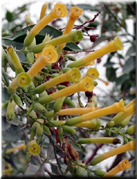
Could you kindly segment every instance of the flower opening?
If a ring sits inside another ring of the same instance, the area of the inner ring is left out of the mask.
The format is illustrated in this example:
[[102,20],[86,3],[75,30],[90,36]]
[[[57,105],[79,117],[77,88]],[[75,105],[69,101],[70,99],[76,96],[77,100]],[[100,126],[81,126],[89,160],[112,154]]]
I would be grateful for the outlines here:
[[71,7],[70,10],[70,16],[71,20],[75,20],[73,21],[77,20],[82,13],[83,11],[83,9],[82,9],[77,6],[73,6],[75,7]]
[[67,14],[67,10],[64,4],[58,3],[57,2],[52,10],[52,12],[55,18],[65,17]]

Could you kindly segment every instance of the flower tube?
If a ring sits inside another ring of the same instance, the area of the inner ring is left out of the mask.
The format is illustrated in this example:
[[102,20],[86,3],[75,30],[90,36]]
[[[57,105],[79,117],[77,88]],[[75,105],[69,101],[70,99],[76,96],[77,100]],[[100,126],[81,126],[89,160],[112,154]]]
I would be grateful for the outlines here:
[[[71,6],[70,11],[69,20],[68,20],[65,30],[64,29],[63,35],[66,34],[70,33],[73,28],[75,22],[79,17],[82,13],[83,11],[84,10],[76,6],[72,7]],[[59,55],[60,56],[62,49],[65,47],[66,43],[65,43],[63,44],[62,44],[57,47],[57,51]]]
[[66,81],[73,82],[78,82],[80,80],[81,74],[78,68],[74,68],[70,70],[65,73],[58,76],[54,78],[52,78],[52,79],[37,87],[36,86],[35,93],[39,94],[45,90],[58,84]]
[[132,165],[131,164],[128,159],[125,159],[121,161],[117,166],[113,168],[102,177],[108,177],[113,176],[120,172],[128,169],[131,168]]
[[20,72],[24,72],[24,70],[20,62],[20,60],[17,54],[13,48],[12,46],[11,46],[7,48],[7,51],[9,55],[11,58],[16,70],[17,74],[22,73]]
[[106,159],[119,154],[123,153],[127,151],[135,150],[136,146],[136,143],[135,138],[134,140],[127,143],[116,148],[101,155],[93,159],[90,163],[90,165],[94,166],[95,165]]
[[70,42],[74,42],[81,41],[83,39],[83,35],[81,31],[79,30],[71,32],[69,34],[63,35],[53,39],[46,42],[41,43],[33,47],[32,50],[34,53],[40,53],[43,49],[45,46],[50,45],[56,46],[57,45],[64,43]]
[[9,154],[15,151],[16,150],[20,150],[26,148],[26,144],[22,144],[22,145],[17,146],[13,148],[9,149],[4,153]]
[[110,114],[117,113],[121,111],[125,111],[125,108],[123,99],[119,100],[121,101],[115,103],[112,105],[98,110],[91,112],[88,113],[77,117],[72,118],[68,120],[67,119],[66,125],[70,125],[69,126],[73,125],[86,121],[97,118]]
[[56,3],[54,7],[49,14],[44,17],[34,26],[26,37],[24,41],[24,46],[29,46],[32,42],[34,38],[46,25],[52,21],[57,18],[64,17],[67,15],[67,10],[64,4],[58,3]]
[[90,62],[108,53],[118,51],[116,50],[121,50],[123,48],[121,40],[120,41],[119,37],[115,37],[114,40],[111,41],[106,45],[100,49],[93,52],[94,53],[89,53],[88,55],[77,61],[69,64],[67,67],[71,68],[75,67],[79,67],[80,69],[80,67],[85,65]]
[[127,104],[126,107],[127,108],[131,107],[133,104],[136,104],[136,98],[134,99]]
[[57,99],[63,97],[73,94],[80,91],[92,91],[94,87],[94,85],[92,79],[88,77],[86,77],[78,83],[65,88],[66,89],[63,89],[59,91],[45,97],[43,97],[39,99],[39,102],[43,104],[48,103]]
[[46,3],[44,4],[43,5],[41,9],[40,17],[39,20],[41,20],[45,15],[47,8],[47,4]]
[[84,122],[79,123],[73,126],[78,127],[85,127],[91,129],[99,129],[101,125],[100,119],[97,118],[97,119],[92,120]]
[[99,138],[86,138],[80,139],[77,141],[79,144],[83,144],[96,143],[112,144],[116,144],[120,143],[120,140],[118,138],[106,137],[101,137]]
[[106,85],[110,84],[109,83],[109,82],[102,79],[103,78],[99,78],[97,79],[101,81]]
[[58,55],[54,47],[52,46],[48,46],[44,48],[41,54],[34,64],[33,65],[29,70],[27,73],[31,76],[32,79],[41,69],[45,67],[45,65],[52,63],[55,63],[57,61]]
[[124,110],[122,113],[122,111],[117,114],[111,121],[106,124],[108,127],[109,125],[109,124],[112,120],[114,122],[114,126],[115,126],[119,124],[127,117],[131,115],[135,114],[135,104],[134,104],[128,108],[127,107],[125,112]]
[[64,115],[76,115],[85,114],[99,109],[99,107],[87,107],[83,108],[71,108],[60,110],[58,113],[57,111],[57,115],[61,116]]

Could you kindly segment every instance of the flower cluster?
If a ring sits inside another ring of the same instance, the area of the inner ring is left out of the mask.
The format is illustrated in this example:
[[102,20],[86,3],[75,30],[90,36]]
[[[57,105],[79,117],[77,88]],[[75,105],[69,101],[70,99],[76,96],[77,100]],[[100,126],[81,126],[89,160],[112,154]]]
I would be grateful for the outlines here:
[[[27,132],[23,134],[26,136],[26,143],[18,147],[8,150],[6,154],[13,153],[16,149],[20,150],[25,148],[27,165],[32,162],[35,157],[41,161],[49,161],[49,156],[45,157],[45,148],[47,148],[45,140],[49,139],[50,143],[49,146],[52,145],[54,150],[57,163],[60,167],[60,160],[63,159],[67,169],[65,173],[62,172],[63,175],[69,171],[74,176],[84,176],[86,172],[101,173],[88,169],[89,165],[93,166],[111,157],[131,150],[135,150],[135,139],[128,137],[128,134],[132,136],[135,132],[135,125],[126,128],[124,134],[120,130],[128,125],[132,117],[135,113],[135,98],[125,106],[125,101],[122,99],[108,106],[100,107],[95,90],[98,85],[97,80],[101,81],[108,85],[109,83],[99,77],[99,72],[97,68],[92,67],[100,57],[106,54],[120,50],[123,48],[122,41],[117,37],[116,37],[103,47],[93,52],[89,53],[79,60],[76,59],[75,56],[69,56],[67,52],[64,48],[69,41],[73,43],[80,42],[83,38],[83,31],[81,30],[72,31],[75,21],[82,15],[83,9],[76,6],[70,8],[69,18],[63,33],[58,37],[54,38],[47,34],[41,43],[36,43],[36,35],[52,21],[59,18],[66,17],[68,12],[64,4],[56,3],[53,9],[46,15],[47,4],[43,5],[38,23],[32,27],[30,31],[28,31],[24,40],[24,47],[20,50],[26,57],[28,61],[23,63],[12,46],[6,48],[4,52],[4,58],[7,57],[9,65],[15,73],[15,77],[10,79],[9,83],[5,85],[10,97],[8,101],[3,105],[3,109],[6,109],[6,120],[10,123],[16,121],[16,108],[20,109],[18,112],[20,116],[27,118],[25,126]],[[89,144],[93,143],[118,145],[122,141],[117,137],[118,134],[129,140],[122,145],[121,145],[99,156],[98,155],[88,162],[82,160],[77,149],[78,146],[83,151],[83,144]],[[107,173],[103,174],[105,176],[112,176],[131,167],[130,162],[126,159],[124,159],[114,168]],[[108,134],[108,136],[98,137],[93,137],[94,133],[100,130],[105,130]],[[105,127],[102,118],[108,115],[112,116],[109,120]],[[85,133],[81,139],[76,138],[78,132]],[[87,101],[86,105],[83,104],[81,98],[82,93]],[[73,95],[77,97],[78,104],[74,104]],[[82,74],[81,72],[84,67],[86,73]],[[96,41],[93,37],[89,39],[93,42]],[[59,150],[60,159],[57,156]],[[88,132],[82,132],[86,129]],[[90,133],[91,136],[85,136]],[[30,21],[27,17],[27,22]],[[112,138],[111,133],[113,133]]]

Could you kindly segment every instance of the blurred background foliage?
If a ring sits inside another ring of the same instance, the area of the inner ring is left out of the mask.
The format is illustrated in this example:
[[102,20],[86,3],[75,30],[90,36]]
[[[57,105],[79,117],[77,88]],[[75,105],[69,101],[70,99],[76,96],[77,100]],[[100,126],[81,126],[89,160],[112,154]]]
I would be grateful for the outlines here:
[[[135,66],[136,53],[135,55],[136,35],[136,18],[135,14],[136,8],[136,2],[128,3],[101,3],[94,6],[86,4],[77,4],[80,8],[84,9],[84,12],[78,23],[81,24],[92,19],[94,14],[100,13],[94,22],[88,23],[82,28],[83,32],[87,31],[90,35],[86,37],[78,46],[73,44],[67,44],[66,50],[71,52],[75,51],[79,52],[81,49],[85,48],[85,42],[87,42],[87,49],[93,50],[101,44],[106,43],[111,40],[116,36],[119,36],[123,41],[124,46],[129,46],[124,54],[118,51],[105,55],[106,60],[104,64],[104,56],[97,60],[96,64],[97,70],[99,65],[103,63],[104,68],[107,80],[113,84],[111,89],[107,90],[100,88],[100,93],[97,95],[99,103],[102,105],[106,105],[111,104],[116,101],[122,98],[130,102],[135,96],[135,90],[136,82],[135,75],[136,71]],[[2,20],[2,43],[4,47],[12,44],[19,51],[23,46],[23,41],[26,35],[26,31],[32,26],[26,28],[25,15],[29,12],[29,8],[34,3],[28,3],[12,11],[6,10],[5,16]],[[18,126],[20,121],[16,121],[15,124],[10,124],[6,122],[5,118],[3,118],[2,123],[3,136],[3,140],[9,141],[4,146],[9,148],[15,146],[10,142],[14,142],[20,139],[26,133],[20,134]],[[17,173],[21,173],[26,169],[22,167],[22,163],[25,163],[25,153],[23,150],[22,153],[15,153],[16,158],[11,154],[3,156],[4,160],[12,165],[16,170],[14,170],[15,177]],[[59,20],[53,21],[52,24],[56,29],[49,26],[45,28],[38,34],[36,38],[38,43],[40,43],[44,37],[47,32],[55,37],[61,35],[60,29],[60,25],[62,22],[61,28],[65,27],[65,23],[60,19]],[[33,158],[33,162],[29,169],[29,174],[33,174],[37,169],[35,168],[37,164],[37,159]],[[132,35],[130,32],[130,27],[128,27],[127,22],[129,20],[133,20],[133,26],[132,28],[134,32]],[[98,36],[93,43],[91,36],[94,32],[94,35],[97,28],[98,30]],[[26,58],[23,54],[18,52],[18,54],[23,64],[26,62]],[[8,97],[7,91],[3,89],[3,96],[5,102]],[[52,164],[51,163],[52,170],[56,173],[57,171],[57,166]],[[84,154],[83,150],[78,148],[81,157],[82,159]],[[105,91],[105,96],[99,94],[103,91]],[[84,136],[85,131],[83,130],[80,135]],[[6,163],[3,161],[3,168],[5,168]],[[129,176],[135,172],[129,171]],[[69,8],[73,4],[68,4],[67,7]],[[49,9],[51,8],[52,4],[49,4]],[[127,172],[125,172],[120,175],[123,175]],[[91,149],[92,145],[88,148]],[[88,28],[92,26],[92,29]],[[117,162],[118,162],[118,158],[116,158]],[[49,149],[49,153],[51,152]],[[4,149],[3,152],[4,155]]]

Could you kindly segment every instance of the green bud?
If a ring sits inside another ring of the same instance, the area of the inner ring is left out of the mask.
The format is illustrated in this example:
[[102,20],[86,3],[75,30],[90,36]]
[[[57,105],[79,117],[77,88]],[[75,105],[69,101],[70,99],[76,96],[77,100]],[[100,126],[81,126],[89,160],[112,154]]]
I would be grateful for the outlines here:
[[36,128],[36,133],[38,137],[41,137],[43,134],[43,125],[38,123],[39,122],[35,122],[37,123]]
[[39,94],[39,96],[40,98],[46,96],[48,96],[48,93],[45,91],[43,91],[43,92]]
[[47,124],[47,126],[52,127],[60,126],[65,124],[67,122],[65,121],[60,121],[50,120]]
[[71,127],[66,125],[62,125],[63,131],[70,134],[74,134],[72,135],[76,134],[76,130]]
[[47,111],[46,116],[49,120],[50,119],[53,117],[54,117],[55,113],[54,114],[54,110],[52,110],[48,112]]
[[66,56],[69,60],[73,61],[77,61],[77,59],[73,56],[69,55],[65,55],[65,58]]
[[57,99],[55,103],[53,108],[55,112],[56,113],[61,110],[63,103],[66,97],[62,97],[62,98]]
[[92,102],[96,105],[94,106],[97,107],[98,103],[96,95],[93,95],[91,98]]
[[66,86],[64,85],[58,85],[57,88],[59,90],[66,88]]
[[6,101],[2,106],[2,109],[6,109],[8,105],[9,101],[10,100]]
[[81,177],[84,176],[86,170],[84,170],[86,169],[80,166],[78,166],[76,170],[75,176],[77,177]]
[[44,132],[48,134],[49,135],[51,135],[51,133],[49,129],[46,125],[43,125],[43,128]]
[[37,102],[33,104],[34,108],[35,109],[39,111],[39,112],[43,112],[46,113],[46,110],[44,106],[39,103],[38,104]]
[[134,124],[135,125],[131,125],[126,131],[127,134],[132,135],[135,133],[136,129],[136,125]]
[[34,61],[34,53],[32,52],[28,52],[26,56],[27,60],[29,63],[33,63]]
[[106,126],[108,128],[110,128],[114,126],[115,124],[115,122],[113,121],[109,121]]
[[129,122],[132,117],[132,115],[131,115],[127,117],[120,123],[120,126],[124,128]]
[[13,94],[13,99],[15,103],[19,106],[21,106],[22,103],[20,98],[17,94]]
[[9,101],[7,108],[6,117],[7,120],[14,120],[15,118],[15,105],[16,105],[14,101]]
[[100,170],[96,170],[95,169],[94,174],[98,176],[102,176],[102,177],[107,173],[105,172]]
[[68,104],[67,105],[71,107],[75,107],[74,103],[73,103],[71,99],[70,101],[70,99],[66,97],[64,101],[64,103]]

